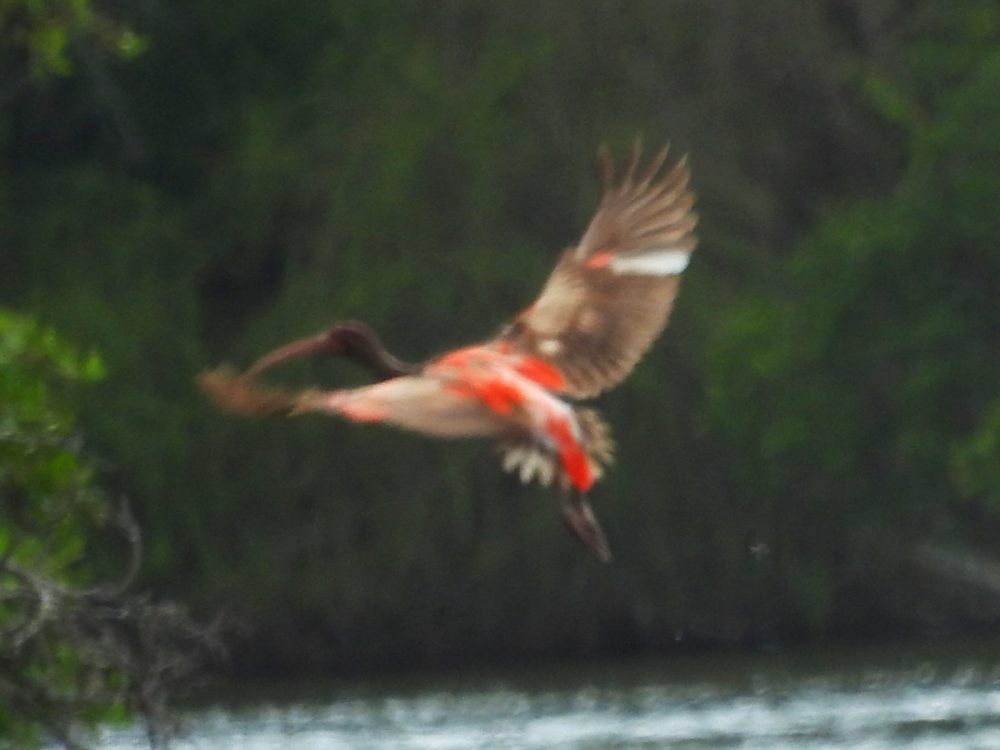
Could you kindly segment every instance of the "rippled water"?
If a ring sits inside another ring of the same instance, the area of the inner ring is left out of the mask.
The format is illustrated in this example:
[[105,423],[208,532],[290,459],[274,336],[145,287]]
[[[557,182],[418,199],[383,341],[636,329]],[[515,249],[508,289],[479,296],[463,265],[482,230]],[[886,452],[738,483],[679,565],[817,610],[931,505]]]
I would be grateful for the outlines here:
[[[738,657],[709,657],[591,665],[329,684],[280,692],[273,688],[271,698],[242,696],[240,702],[191,712],[186,717],[187,733],[175,747],[229,750],[387,749],[467,750],[493,748],[544,749],[597,748],[804,748],[997,750],[1000,746],[1000,647],[996,647],[947,654],[909,651],[841,651],[836,653]],[[109,749],[141,747],[141,736],[131,731],[107,730],[98,746]]]

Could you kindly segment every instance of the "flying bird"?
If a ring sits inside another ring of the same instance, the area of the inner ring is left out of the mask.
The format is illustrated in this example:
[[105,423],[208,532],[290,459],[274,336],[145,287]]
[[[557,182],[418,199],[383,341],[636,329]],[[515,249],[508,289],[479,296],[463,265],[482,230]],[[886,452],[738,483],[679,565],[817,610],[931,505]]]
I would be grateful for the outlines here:
[[[502,466],[526,483],[533,481],[560,487],[562,516],[569,530],[604,562],[611,559],[610,547],[586,496],[612,459],[613,444],[609,428],[596,410],[579,404],[616,385],[627,376],[665,326],[678,292],[680,279],[696,246],[694,200],[686,157],[666,167],[667,147],[643,166],[638,140],[624,171],[619,177],[609,152],[603,146],[597,153],[604,194],[579,243],[563,252],[537,298],[492,339],[448,352],[416,365],[393,357],[369,327],[357,321],[342,322],[321,334],[293,342],[268,353],[242,373],[223,367],[199,375],[200,388],[223,410],[242,415],[325,413],[362,423],[382,423],[436,437],[485,437],[497,440]],[[318,354],[353,357],[371,369],[377,382],[353,389],[288,391],[258,383],[258,375],[283,361]]]

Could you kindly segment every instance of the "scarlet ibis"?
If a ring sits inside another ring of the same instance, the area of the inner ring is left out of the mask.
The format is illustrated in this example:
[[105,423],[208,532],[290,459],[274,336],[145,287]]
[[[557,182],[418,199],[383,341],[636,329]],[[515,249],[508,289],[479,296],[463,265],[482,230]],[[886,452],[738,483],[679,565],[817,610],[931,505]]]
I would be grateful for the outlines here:
[[[640,169],[641,149],[637,141],[620,180],[607,148],[598,151],[598,165],[603,184],[602,199],[579,243],[563,252],[536,300],[491,340],[444,353],[421,364],[409,364],[390,355],[371,329],[356,320],[339,324],[322,334],[290,343],[264,356],[240,375],[224,367],[199,375],[200,387],[222,410],[245,415],[316,412],[339,415],[355,422],[383,423],[437,437],[488,437],[498,440],[503,469],[517,473],[524,484],[533,480],[562,487],[561,511],[567,527],[603,561],[611,560],[610,546],[585,496],[613,457],[609,428],[594,409],[576,404],[616,385],[627,376],[666,324],[678,291],[680,278],[696,246],[694,201],[686,158],[665,169],[667,147]],[[350,356],[369,366],[378,378],[376,383],[354,389],[287,391],[261,385],[256,380],[260,373],[281,362],[312,354]]]

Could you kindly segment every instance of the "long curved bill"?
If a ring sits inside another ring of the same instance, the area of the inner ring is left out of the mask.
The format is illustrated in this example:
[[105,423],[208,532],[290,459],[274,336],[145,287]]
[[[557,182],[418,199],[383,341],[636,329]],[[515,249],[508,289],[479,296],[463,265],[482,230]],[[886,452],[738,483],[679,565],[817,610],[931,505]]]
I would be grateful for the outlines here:
[[328,333],[324,333],[291,342],[266,354],[253,363],[244,373],[245,377],[255,377],[264,371],[286,361],[297,359],[318,354],[338,354],[342,352]]

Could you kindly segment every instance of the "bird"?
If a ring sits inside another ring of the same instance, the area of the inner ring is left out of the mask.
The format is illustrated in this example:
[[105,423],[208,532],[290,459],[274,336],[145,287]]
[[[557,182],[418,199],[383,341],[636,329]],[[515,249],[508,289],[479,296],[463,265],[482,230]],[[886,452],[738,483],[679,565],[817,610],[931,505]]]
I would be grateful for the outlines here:
[[[322,414],[339,416],[353,422],[384,424],[440,438],[480,437],[496,440],[503,470],[517,474],[522,482],[558,487],[561,515],[567,529],[602,562],[613,559],[608,540],[589,502],[588,493],[613,460],[614,445],[608,423],[586,401],[619,384],[631,372],[667,324],[679,290],[681,278],[697,245],[695,202],[687,156],[668,164],[669,145],[644,162],[638,138],[620,175],[608,148],[599,147],[596,160],[603,190],[598,205],[579,242],[562,252],[536,300],[490,338],[412,364],[391,355],[371,327],[357,320],[343,321],[316,335],[293,341],[266,354],[241,373],[226,366],[202,372],[197,378],[200,388],[221,410],[242,416]],[[261,374],[282,362],[313,355],[351,357],[370,369],[375,382],[355,388],[289,390],[260,382]]]

